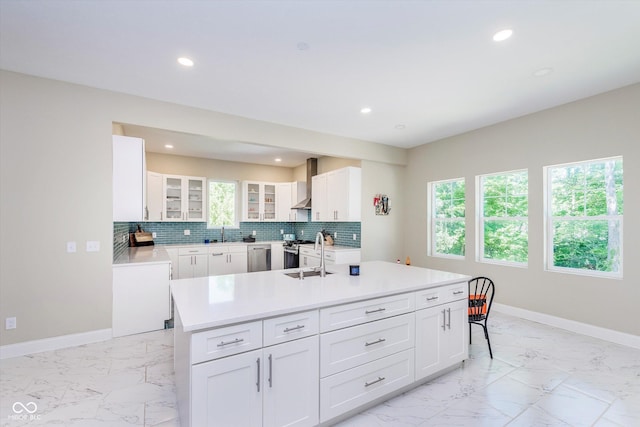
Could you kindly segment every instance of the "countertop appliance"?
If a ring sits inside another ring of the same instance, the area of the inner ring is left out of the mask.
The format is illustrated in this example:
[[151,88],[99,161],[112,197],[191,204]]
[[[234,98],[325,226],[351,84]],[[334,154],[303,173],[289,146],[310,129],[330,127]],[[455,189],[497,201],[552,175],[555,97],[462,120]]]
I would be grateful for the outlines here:
[[247,246],[248,256],[248,272],[253,272],[271,270],[271,244],[251,244]]
[[309,244],[314,243],[314,241],[308,240],[288,240],[283,243],[284,251],[284,269],[295,268],[299,268],[299,246],[303,244]]

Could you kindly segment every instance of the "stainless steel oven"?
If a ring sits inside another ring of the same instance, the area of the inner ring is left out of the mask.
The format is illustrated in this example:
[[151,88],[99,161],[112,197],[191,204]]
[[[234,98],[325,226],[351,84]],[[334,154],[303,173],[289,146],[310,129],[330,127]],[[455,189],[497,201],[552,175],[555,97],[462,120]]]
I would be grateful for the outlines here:
[[300,267],[299,266],[299,253],[297,245],[291,245],[285,242],[284,247],[284,269],[296,268]]

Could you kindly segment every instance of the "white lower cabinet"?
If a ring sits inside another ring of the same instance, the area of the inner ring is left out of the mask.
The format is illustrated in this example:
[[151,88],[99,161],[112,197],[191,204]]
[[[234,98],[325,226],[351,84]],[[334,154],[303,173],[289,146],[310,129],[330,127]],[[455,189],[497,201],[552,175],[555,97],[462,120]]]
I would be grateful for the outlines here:
[[208,265],[208,275],[212,276],[217,275],[245,273],[247,272],[247,245],[215,246],[209,248]]
[[416,328],[419,332],[416,336],[416,380],[424,378],[463,360],[468,357],[468,326],[467,316],[468,305],[465,295],[465,300],[460,300],[416,311]]
[[204,253],[199,249],[185,249],[184,252],[180,248],[178,259],[179,266],[178,267],[178,279],[200,277],[208,276],[208,261],[206,251],[204,248]]
[[266,427],[285,426],[312,426],[318,424],[318,335],[199,364],[192,367],[192,426],[262,426]]

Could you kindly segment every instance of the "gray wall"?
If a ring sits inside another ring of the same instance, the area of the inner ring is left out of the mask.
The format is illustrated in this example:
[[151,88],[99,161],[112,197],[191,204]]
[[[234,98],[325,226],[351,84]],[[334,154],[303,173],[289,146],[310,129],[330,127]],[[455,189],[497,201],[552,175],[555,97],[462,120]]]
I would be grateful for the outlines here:
[[[45,79],[0,70],[0,319],[17,316],[17,330],[0,329],[0,343],[4,345],[70,334],[111,328],[112,306],[112,162],[111,147],[112,123],[127,123],[219,138],[284,147],[327,156],[400,165],[406,163],[406,151],[388,146],[268,123]],[[88,253],[83,249],[87,240],[100,240],[101,252]],[[77,241],[78,251],[74,254],[66,254],[66,241]],[[362,241],[374,242],[373,238],[363,235]],[[366,254],[368,249],[363,243],[362,252]]]
[[[495,279],[497,287],[496,302],[640,336],[640,322],[636,316],[640,297],[640,246],[640,168],[640,83],[625,88],[415,148],[410,150],[406,176],[404,241],[406,250],[416,265],[476,275],[486,275]],[[620,280],[547,272],[543,268],[543,166],[622,155],[624,163],[624,278]],[[508,267],[476,262],[475,233],[475,175],[528,168],[529,179],[529,268]],[[460,177],[466,178],[466,199],[467,254],[463,261],[427,256],[426,224],[427,204],[427,182]]]

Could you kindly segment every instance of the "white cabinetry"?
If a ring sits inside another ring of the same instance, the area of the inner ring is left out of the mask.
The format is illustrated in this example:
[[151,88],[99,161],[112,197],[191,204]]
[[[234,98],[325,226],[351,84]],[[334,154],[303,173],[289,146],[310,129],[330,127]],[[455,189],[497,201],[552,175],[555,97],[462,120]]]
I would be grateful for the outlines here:
[[195,177],[171,175],[164,175],[163,196],[164,203],[163,218],[167,221],[187,221],[206,222],[205,214],[206,210],[205,205],[206,199],[205,195],[206,183],[206,178],[200,177]]
[[345,222],[361,220],[361,169],[354,167],[347,167],[323,174],[314,176],[312,179],[313,184],[312,189],[312,221],[335,222],[340,221]]
[[247,272],[247,245],[229,245],[217,246],[215,245],[209,248],[208,265],[208,275],[212,276],[217,275],[245,273]]
[[116,135],[112,135],[113,162],[112,177],[113,183],[113,221],[142,221],[144,217],[145,197],[146,186],[145,145],[143,139]]
[[416,293],[416,329],[421,332],[416,335],[416,379],[424,378],[465,359],[468,357],[468,316],[467,289],[466,284],[458,284]]
[[290,183],[278,183],[276,187],[276,198],[277,202],[276,206],[277,210],[277,221],[286,222],[308,222],[308,215],[307,210],[296,209],[292,209],[293,206],[302,200],[306,198],[306,182],[292,182]]
[[147,173],[147,186],[146,199],[145,220],[158,222],[163,220],[164,216],[163,207],[163,186],[164,178],[162,174],[149,171]]
[[208,252],[206,247],[191,247],[189,248],[179,248],[178,253],[178,279],[208,276]]
[[320,361],[320,421],[324,422],[379,397],[410,384],[414,381],[414,354],[415,332],[414,295],[410,293],[327,308],[320,311],[321,342]]
[[243,221],[250,221],[254,222],[261,221],[276,221],[276,183],[254,182],[249,182],[245,181],[243,184]]
[[[192,345],[190,383],[191,406],[189,414],[181,414],[189,426],[263,426],[268,427],[291,426],[313,426],[318,424],[319,377],[318,372],[319,347],[317,310],[271,319],[196,333],[191,336]],[[262,346],[263,335],[262,326],[264,322],[264,348],[257,348]]]
[[[356,263],[360,262],[360,249],[334,249],[331,246],[329,249],[325,248],[325,253],[324,257],[326,265]],[[314,251],[313,246],[301,246],[299,250],[299,265],[304,268],[309,267],[315,267],[320,265],[320,257],[321,253],[320,249]]]
[[151,264],[117,264],[113,266],[113,305],[112,332],[115,337],[163,329],[165,320],[171,317],[169,284],[170,276],[170,262]]
[[271,270],[279,270],[284,269],[284,248],[282,242],[271,243]]

